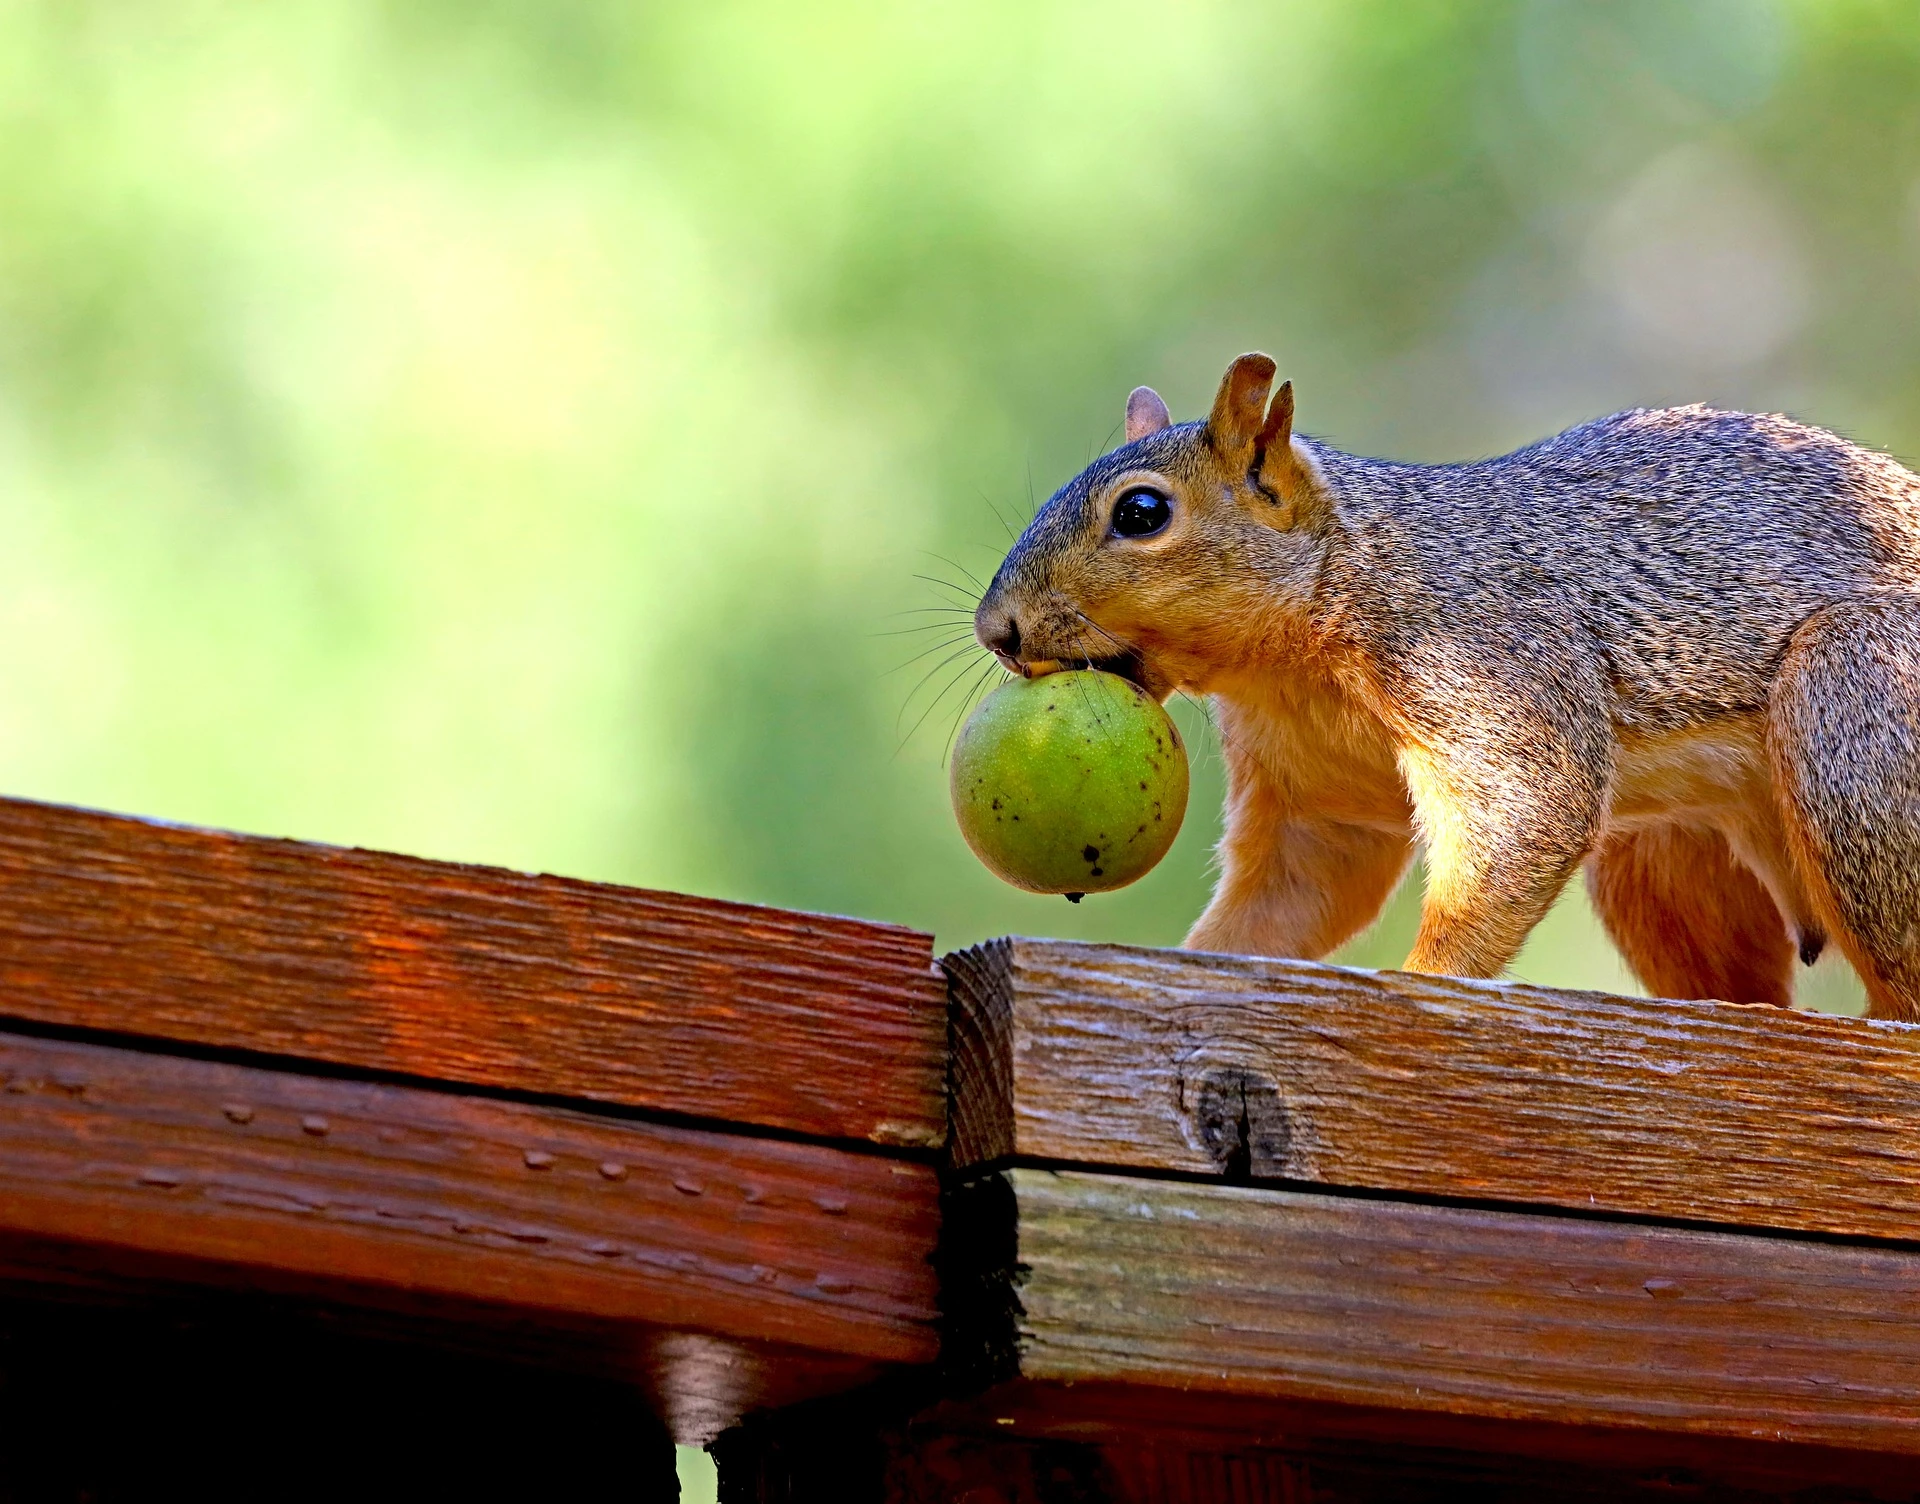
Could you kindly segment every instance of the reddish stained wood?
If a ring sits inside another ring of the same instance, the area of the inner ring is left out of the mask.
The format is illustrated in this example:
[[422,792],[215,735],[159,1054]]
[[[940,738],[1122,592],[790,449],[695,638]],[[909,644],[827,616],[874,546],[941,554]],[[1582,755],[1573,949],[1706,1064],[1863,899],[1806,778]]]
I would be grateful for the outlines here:
[[[1625,1504],[1678,1496],[1695,1504],[1752,1504],[1807,1495],[1788,1478],[1755,1478],[1730,1485],[1709,1474],[1632,1467],[1615,1456],[1597,1465],[1545,1462],[1498,1451],[1470,1453],[1410,1446],[1397,1439],[1348,1447],[1329,1445],[1271,1448],[1242,1444],[1202,1449],[1157,1441],[1148,1431],[1095,1444],[1085,1431],[1056,1441],[918,1429],[891,1452],[880,1504],[919,1504],[928,1500],[964,1500],[968,1504],[1059,1504],[1095,1499],[1107,1504],[1460,1504],[1467,1500],[1553,1501],[1557,1504]],[[1867,1504],[1909,1494],[1914,1480],[1908,1475],[1891,1496],[1870,1483],[1817,1482],[1819,1504]],[[800,1496],[763,1491],[754,1504],[796,1504]],[[843,1495],[827,1493],[838,1504],[851,1504]]]
[[[1328,1486],[1327,1468],[1369,1461],[1399,1484],[1380,1491],[1386,1500],[1415,1496],[1418,1484],[1447,1481],[1456,1486],[1445,1498],[1558,1499],[1588,1484],[1591,1496],[1645,1499],[1649,1493],[1705,1500],[1770,1497],[1821,1488],[1820,1500],[1907,1498],[1920,1489],[1920,1457],[1804,1444],[1609,1426],[1556,1424],[1468,1415],[1097,1382],[1057,1384],[1015,1379],[974,1396],[945,1401],[913,1418],[915,1435],[1075,1442],[1097,1446],[1110,1457],[1157,1453],[1164,1459],[1261,1459],[1298,1467],[1334,1499],[1347,1496]],[[1509,1491],[1459,1490],[1461,1474]],[[1172,1486],[1157,1499],[1180,1497]]]
[[1848,1235],[1916,1238],[1920,1222],[1920,1027],[1708,1002],[1668,1002],[1256,959],[1068,943],[1002,940],[946,959],[954,991],[954,1155],[961,1164],[1033,1159],[1294,1181]]
[[[1783,1445],[1694,1444],[1656,1462],[1623,1433],[1588,1431],[1587,1458],[1543,1458],[1502,1446],[1512,1426],[1479,1427],[1490,1446],[1433,1445],[1401,1411],[1364,1440],[1301,1433],[1275,1436],[1276,1406],[1263,1405],[1244,1434],[1195,1439],[1181,1434],[1178,1422],[1219,1398],[1085,1386],[1021,1385],[1019,1396],[998,1396],[1014,1428],[970,1426],[950,1412],[917,1418],[911,1432],[891,1438],[884,1504],[914,1504],[927,1499],[964,1499],[970,1504],[1058,1504],[1064,1500],[1098,1499],[1116,1504],[1460,1504],[1466,1500],[1563,1501],[1597,1504],[1678,1497],[1694,1504],[1754,1504],[1787,1498],[1833,1504],[1863,1504],[1911,1496],[1920,1477],[1913,1461]],[[762,1490],[766,1504],[788,1504],[801,1496]],[[1299,1420],[1298,1406],[1279,1411]]]
[[175,827],[17,800],[0,800],[0,1015],[768,1126],[811,1135],[928,1147],[944,1134],[945,992],[932,965],[930,937],[904,928],[408,857]]
[[[399,1294],[513,1312],[522,1324],[630,1326],[661,1367],[722,1367],[748,1389],[779,1387],[751,1376],[740,1346],[787,1348],[869,1364],[925,1363],[936,1353],[933,1249],[939,1218],[932,1168],[870,1153],[596,1117],[588,1113],[483,1100],[441,1092],[153,1055],[118,1048],[0,1035],[0,1235],[124,1250],[203,1267],[210,1283],[321,1281],[341,1301]],[[707,1394],[716,1415],[728,1398]]]
[[[274,1332],[328,1332],[341,1339],[500,1364],[537,1375],[571,1375],[614,1382],[633,1389],[680,1444],[703,1445],[750,1413],[800,1404],[923,1370],[849,1353],[719,1336],[710,1332],[602,1319],[598,1315],[527,1309],[420,1289],[358,1283],[258,1263],[242,1266],[156,1253],[142,1248],[66,1242],[0,1232],[0,1346],[5,1346],[8,1312],[29,1312],[49,1331],[71,1325],[72,1341],[87,1342],[89,1329],[248,1330],[270,1351]],[[111,1362],[103,1338],[96,1361]],[[0,1445],[5,1441],[4,1410],[0,1408]]]
[[932,1499],[973,1504],[1058,1504],[1095,1499],[1126,1504],[1454,1504],[1462,1500],[1641,1501],[1676,1497],[1708,1504],[1753,1504],[1786,1498],[1846,1504],[1911,1497],[1920,1485],[1920,1458],[1782,1443],[1233,1396],[1205,1389],[1015,1380],[970,1398],[945,1401],[911,1415],[888,1403],[889,1389],[831,1399],[782,1414],[757,1413],[714,1443],[723,1499],[745,1504],[917,1504]]
[[1012,1217],[1003,1243],[974,1229],[972,1255],[998,1261],[950,1284],[947,1303],[960,1328],[949,1355],[964,1368],[967,1347],[983,1352],[1000,1377],[1058,1384],[1098,1383],[1221,1396],[1371,1406],[1581,1426],[1595,1425],[1920,1455],[1920,1254],[1768,1237],[1097,1174],[1018,1169],[980,1181],[949,1217]]

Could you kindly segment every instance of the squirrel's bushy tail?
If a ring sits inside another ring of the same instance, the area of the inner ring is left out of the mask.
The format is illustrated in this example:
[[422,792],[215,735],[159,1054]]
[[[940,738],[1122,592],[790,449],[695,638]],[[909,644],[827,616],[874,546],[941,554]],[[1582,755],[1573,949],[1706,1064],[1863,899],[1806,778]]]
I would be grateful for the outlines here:
[[1873,1016],[1920,1020],[1920,594],[1889,590],[1835,603],[1812,616],[1796,631],[1772,686],[1766,734],[1791,848],[1816,909],[1866,985]]

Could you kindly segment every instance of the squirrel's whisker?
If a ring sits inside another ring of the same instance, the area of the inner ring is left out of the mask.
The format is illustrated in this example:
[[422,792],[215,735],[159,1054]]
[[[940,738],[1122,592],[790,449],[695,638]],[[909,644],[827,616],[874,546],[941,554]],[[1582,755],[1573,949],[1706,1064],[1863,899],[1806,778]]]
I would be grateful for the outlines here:
[[[954,688],[966,679],[966,670],[959,670],[929,703],[902,740],[900,745],[902,749],[909,743],[932,713],[952,692]],[[957,653],[932,670],[921,682],[922,684],[954,657],[961,656]],[[916,686],[916,694],[919,686]]]
[[909,712],[912,700],[926,687],[928,682],[948,666],[978,649],[967,645],[956,647],[939,661],[929,667],[905,698],[900,714],[902,718]]
[[978,604],[979,595],[970,595],[965,587],[943,579],[923,574],[915,574],[914,578],[942,589],[951,591],[968,601],[968,609],[970,610]]
[[959,730],[964,723],[968,713],[981,697],[982,690],[987,687],[993,670],[998,666],[997,660],[990,660],[981,673],[975,677],[967,694],[962,697],[959,708],[954,717],[942,756],[942,766],[947,765]]
[[[1125,642],[1116,635],[1098,624],[1076,607],[1070,607],[1074,614],[1087,626],[1104,637],[1117,648],[1120,654],[1138,654],[1139,650],[1135,645]],[[1090,659],[1087,666],[1092,667]]]
[[898,629],[890,629],[867,634],[871,638],[884,638],[898,636],[910,636],[936,631],[971,630],[970,622],[956,619],[949,619]]
[[878,637],[904,636],[937,632],[974,632],[973,613],[963,612],[929,621],[904,627],[883,629],[870,635]]
[[947,649],[964,649],[972,640],[970,633],[949,638],[923,649],[886,672],[890,674],[900,672],[927,657]]
[[[976,494],[990,509],[1007,534],[1009,543],[1017,541],[1018,531],[994,499],[983,490],[979,490]],[[990,547],[989,545],[975,545],[977,546]]]
[[926,556],[957,571],[964,577],[983,595],[987,587],[974,574],[963,565],[949,557],[928,552]]

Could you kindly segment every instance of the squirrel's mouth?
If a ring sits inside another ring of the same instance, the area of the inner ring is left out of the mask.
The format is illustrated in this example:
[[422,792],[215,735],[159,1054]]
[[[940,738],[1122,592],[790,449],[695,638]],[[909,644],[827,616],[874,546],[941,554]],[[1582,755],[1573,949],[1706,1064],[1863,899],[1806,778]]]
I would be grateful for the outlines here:
[[1159,699],[1164,699],[1167,690],[1153,683],[1142,654],[1136,650],[1102,657],[1086,657],[1070,660],[1054,659],[1027,661],[1013,660],[1003,654],[996,655],[1009,670],[1030,679],[1069,669],[1090,669],[1112,674],[1127,680]]
[[1178,687],[1178,682],[1161,667],[1150,663],[1139,650],[1131,650],[1122,654],[1093,660],[1090,667],[1117,675],[1135,685],[1158,702],[1164,704]]
[[1096,670],[1112,674],[1127,680],[1142,688],[1147,688],[1145,664],[1141,654],[1136,651],[1129,652],[1091,660],[1088,666]]

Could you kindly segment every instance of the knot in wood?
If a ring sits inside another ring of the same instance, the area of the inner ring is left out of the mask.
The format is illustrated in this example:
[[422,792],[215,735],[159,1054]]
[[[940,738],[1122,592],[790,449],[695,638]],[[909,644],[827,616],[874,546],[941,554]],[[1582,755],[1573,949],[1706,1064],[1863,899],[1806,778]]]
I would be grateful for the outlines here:
[[1188,1113],[1191,1137],[1227,1179],[1235,1181],[1286,1176],[1292,1137],[1288,1112],[1273,1081],[1246,1067],[1228,1066],[1209,1069],[1196,1084],[1188,1084],[1182,1095]]

